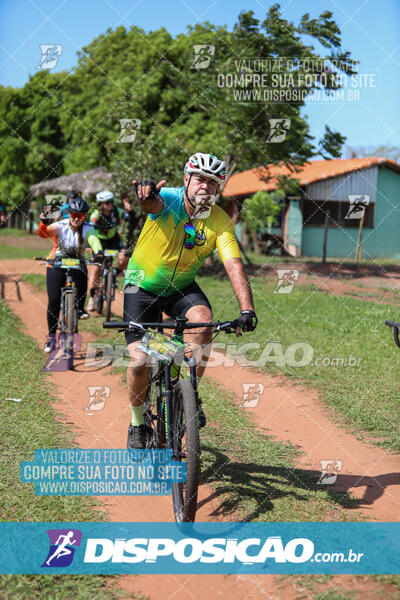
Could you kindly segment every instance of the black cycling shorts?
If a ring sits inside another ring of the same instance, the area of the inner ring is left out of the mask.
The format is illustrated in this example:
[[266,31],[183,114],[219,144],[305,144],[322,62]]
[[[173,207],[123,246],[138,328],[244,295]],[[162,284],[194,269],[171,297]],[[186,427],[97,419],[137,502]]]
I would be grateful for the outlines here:
[[117,250],[119,251],[124,249],[125,247],[118,233],[116,233],[112,238],[108,239],[99,237],[99,239],[102,245],[102,249],[105,250]]
[[[191,285],[167,297],[161,297],[131,285],[126,286],[124,293],[124,311],[123,320],[128,321],[132,320],[139,323],[146,322],[160,322],[161,318],[161,311],[163,311],[172,318],[179,316],[185,316],[188,310],[192,307],[198,305],[208,306],[212,311],[209,301],[206,296],[195,281]],[[140,340],[143,336],[141,332],[134,331],[132,332],[126,332],[125,336],[127,344]]]

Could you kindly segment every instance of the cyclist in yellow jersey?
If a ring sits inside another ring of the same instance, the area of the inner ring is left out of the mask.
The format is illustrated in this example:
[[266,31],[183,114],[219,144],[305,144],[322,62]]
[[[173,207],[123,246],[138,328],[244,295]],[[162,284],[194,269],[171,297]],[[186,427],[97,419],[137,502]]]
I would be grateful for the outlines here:
[[[196,153],[190,157],[184,168],[184,186],[180,188],[165,188],[165,179],[156,184],[152,181],[134,182],[141,207],[148,216],[128,265],[126,273],[124,293],[124,321],[156,322],[160,309],[173,318],[183,314],[192,322],[210,322],[213,317],[210,303],[194,278],[205,259],[217,248],[234,291],[240,308],[239,327],[237,331],[251,331],[255,329],[257,322],[250,286],[245,271],[231,221],[226,212],[215,204],[219,188],[226,176],[225,163],[212,154]],[[127,448],[144,448],[146,432],[142,410],[147,391],[150,368],[145,354],[137,348],[143,334],[127,331],[126,336],[131,362],[127,373],[128,392],[132,411],[132,418],[128,433]],[[197,362],[196,374],[199,379],[202,375],[211,349],[211,332],[206,327],[191,334],[185,334],[185,342],[206,347],[193,352]],[[200,403],[199,418],[200,426],[205,426],[206,419]]]

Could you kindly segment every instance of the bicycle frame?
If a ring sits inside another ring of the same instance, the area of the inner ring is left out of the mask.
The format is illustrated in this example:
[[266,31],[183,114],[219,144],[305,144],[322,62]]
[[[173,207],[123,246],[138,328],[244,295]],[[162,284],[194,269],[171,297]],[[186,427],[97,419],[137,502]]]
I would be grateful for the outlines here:
[[[183,341],[183,335],[185,330],[208,326],[212,327],[216,327],[217,332],[224,331],[227,333],[233,333],[233,328],[237,326],[237,321],[232,321],[209,323],[187,323],[187,317],[178,317],[175,318],[175,323],[160,322],[139,324],[133,324],[138,329],[145,331],[145,327],[154,328],[161,330],[170,328],[174,329],[173,339],[179,341]],[[172,402],[173,390],[171,374],[171,364],[165,364],[163,372],[164,383],[165,389],[161,392],[164,399],[166,411],[166,420],[167,448],[172,450]],[[190,380],[196,400],[196,408],[199,409],[199,401],[196,370],[197,363],[194,357],[187,358],[184,354],[183,359],[188,365],[190,373]],[[132,324],[128,322],[111,322],[104,321],[103,326],[104,329],[115,328],[121,331],[130,327]]]

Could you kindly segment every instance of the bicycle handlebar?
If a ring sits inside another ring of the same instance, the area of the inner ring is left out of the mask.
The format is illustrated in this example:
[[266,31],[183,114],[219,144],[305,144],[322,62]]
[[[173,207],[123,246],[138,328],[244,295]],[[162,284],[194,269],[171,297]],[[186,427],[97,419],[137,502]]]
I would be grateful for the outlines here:
[[393,327],[394,331],[393,332],[394,336],[394,340],[397,346],[400,348],[400,343],[399,334],[400,324],[396,322],[385,320],[385,324],[390,327]]
[[[54,264],[61,263],[61,259],[54,259],[56,258],[51,259],[44,257],[34,257],[34,260],[46,262],[49,264]],[[81,259],[79,259],[80,261],[86,263],[84,264],[97,265],[101,266],[101,263],[95,262],[91,260]],[[69,257],[65,257],[63,258],[67,258]]]
[[160,323],[160,322],[137,323],[133,321],[107,321],[103,322],[103,329],[112,329],[144,331],[148,328],[173,329],[182,329],[180,330],[193,329],[203,327],[215,327],[217,331],[225,331],[231,334],[238,325],[237,319],[232,321],[218,322],[210,322],[196,323],[192,322],[184,323],[177,323],[176,321],[172,321]]

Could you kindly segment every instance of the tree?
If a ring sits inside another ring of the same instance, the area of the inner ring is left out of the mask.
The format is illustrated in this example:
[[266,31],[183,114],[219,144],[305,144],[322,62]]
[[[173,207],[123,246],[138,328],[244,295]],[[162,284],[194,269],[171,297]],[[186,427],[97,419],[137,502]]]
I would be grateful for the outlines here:
[[[340,31],[328,10],[315,19],[305,14],[296,25],[282,18],[279,5],[275,4],[268,11],[263,21],[256,19],[252,11],[242,12],[232,31],[204,22],[173,38],[164,28],[147,33],[134,25],[128,32],[122,25],[97,37],[78,54],[78,65],[69,73],[38,72],[21,90],[0,87],[0,197],[5,207],[18,205],[28,197],[29,185],[41,180],[101,166],[114,171],[113,184],[124,194],[131,193],[131,180],[136,176],[166,177],[169,185],[181,185],[184,162],[195,151],[212,152],[225,159],[229,176],[237,171],[261,165],[284,163],[292,169],[322,152],[326,158],[339,156],[344,137],[328,128],[320,140],[315,140],[310,133],[306,116],[300,113],[306,98],[279,103],[272,100],[249,101],[232,97],[232,89],[218,84],[218,75],[235,72],[255,76],[254,61],[258,59],[274,60],[282,57],[312,61],[313,86],[301,84],[299,67],[284,64],[281,75],[296,76],[296,82],[283,87],[309,93],[314,89],[336,89],[338,85],[335,72],[320,68],[321,60],[340,61],[338,70],[348,74],[352,73],[353,63],[349,53],[341,50]],[[141,121],[133,144],[119,143],[121,118]],[[270,142],[270,119],[291,121],[284,138],[278,143]],[[194,46],[206,46],[215,49],[207,68],[197,69],[194,60]],[[239,91],[249,93],[258,91],[252,77]],[[323,57],[310,43],[310,39],[327,50]]]
[[247,230],[251,233],[256,232],[267,227],[272,227],[276,222],[276,217],[281,211],[284,202],[285,194],[283,191],[278,191],[274,194],[270,194],[264,190],[260,190],[251,197],[245,200],[243,206],[241,214]]
[[400,148],[398,147],[387,145],[379,145],[377,146],[373,146],[365,147],[361,146],[357,147],[352,147],[350,146],[346,147],[346,154],[348,158],[365,157],[381,157],[388,158],[395,161],[395,162],[400,163]]

